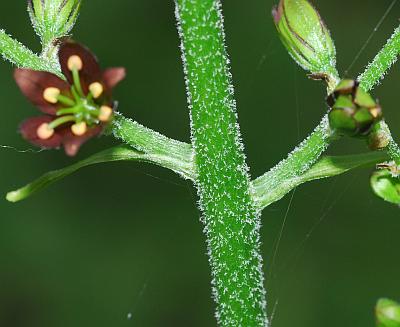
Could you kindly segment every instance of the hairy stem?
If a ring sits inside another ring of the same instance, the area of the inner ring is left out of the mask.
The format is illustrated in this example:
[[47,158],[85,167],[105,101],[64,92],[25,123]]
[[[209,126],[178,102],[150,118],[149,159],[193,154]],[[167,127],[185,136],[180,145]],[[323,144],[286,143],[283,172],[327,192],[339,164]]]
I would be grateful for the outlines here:
[[397,60],[400,52],[400,26],[395,29],[395,30],[391,37],[388,40],[386,44],[379,52],[375,57],[373,61],[368,65],[364,73],[361,74],[358,79],[360,82],[360,86],[365,90],[370,90],[383,79],[386,73],[392,66]]
[[[360,86],[365,90],[370,90],[383,79],[386,73],[398,59],[400,52],[400,26],[394,30],[392,36],[388,40],[384,47],[380,50],[371,63],[367,67],[364,73],[359,76]],[[400,148],[392,136],[388,125],[384,122],[384,128],[387,130],[390,140],[388,148],[388,153],[392,160],[394,160],[400,166]]]
[[115,138],[122,140],[123,142],[140,151],[158,160],[156,163],[173,170],[185,178],[195,180],[196,176],[196,171],[193,160],[193,153],[192,146],[186,143],[171,139],[140,124],[130,119],[125,117],[118,113],[112,123],[111,130]]
[[249,194],[249,178],[239,131],[231,78],[228,65],[228,59],[224,43],[223,20],[219,1],[211,0],[176,0],[176,12],[182,44],[182,48],[191,117],[192,138],[198,175],[196,182],[208,246],[208,252],[212,273],[213,294],[217,305],[216,317],[220,326],[267,326],[266,307],[259,239],[260,218]]
[[286,182],[288,181],[295,180],[311,167],[317,161],[328,146],[331,140],[332,132],[329,126],[328,117],[325,115],[321,122],[312,134],[290,153],[288,157],[282,161],[269,171],[252,182],[252,194],[258,208],[262,209],[274,202],[278,201],[295,187],[288,188]]
[[395,161],[395,162],[399,167],[400,165],[400,148],[399,146],[394,139],[389,127],[385,121],[383,121],[381,125],[383,130],[385,131],[389,140],[389,144],[387,147],[387,152],[391,160]]
[[7,60],[19,67],[24,68],[28,68],[33,70],[46,71],[53,73],[59,76],[62,76],[59,68],[55,65],[46,60],[44,60],[22,44],[9,36],[4,30],[0,30],[0,54]]
[[388,147],[388,153],[390,157],[390,159],[394,160],[399,167],[400,163],[400,148],[396,141],[394,140],[392,136]]

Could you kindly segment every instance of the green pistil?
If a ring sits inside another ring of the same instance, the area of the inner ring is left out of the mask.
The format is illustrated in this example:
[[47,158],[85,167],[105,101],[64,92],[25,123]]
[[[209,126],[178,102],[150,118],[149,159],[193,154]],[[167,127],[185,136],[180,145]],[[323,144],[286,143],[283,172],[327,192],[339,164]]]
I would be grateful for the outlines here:
[[75,104],[74,100],[73,100],[70,98],[66,96],[60,94],[60,95],[57,96],[57,100],[62,104],[67,106],[70,107],[74,106]]
[[68,122],[75,122],[76,120],[75,116],[69,115],[68,116],[64,116],[56,119],[49,124],[49,128],[55,129],[56,128],[59,126],[64,124]]
[[74,68],[72,71],[73,81],[77,91],[81,97],[85,97],[83,91],[80,81],[79,72],[78,70]]
[[76,68],[72,70],[73,84],[71,87],[71,98],[60,94],[57,98],[58,102],[65,107],[57,110],[56,115],[60,116],[48,125],[53,129],[68,122],[79,123],[83,121],[89,125],[98,124],[100,112],[99,106],[94,102],[93,95],[90,91],[86,97],[83,92],[82,86],[80,81],[79,72]]
[[93,100],[93,95],[90,91],[87,97],[88,102],[89,101]]
[[[77,114],[81,112],[82,111],[82,107],[81,105],[77,105],[69,108],[66,108],[58,110],[56,114],[59,116],[70,114]],[[74,102],[73,105],[75,104]]]
[[93,109],[89,111],[89,114],[97,118],[99,116],[100,112],[100,110],[98,109]]
[[81,98],[78,93],[75,87],[76,86],[72,86],[71,89],[71,91],[74,97],[76,102],[81,102]]
[[83,103],[83,106],[85,110],[85,112],[91,113],[95,112],[99,112],[98,107],[90,103],[90,102],[87,101]]
[[62,119],[64,115],[69,115],[75,117],[76,122],[84,121],[89,124],[95,123],[98,121],[98,117],[100,113],[100,110],[86,99],[80,99],[78,103],[74,103],[74,106],[66,108],[59,109],[56,113],[57,116],[61,116]]

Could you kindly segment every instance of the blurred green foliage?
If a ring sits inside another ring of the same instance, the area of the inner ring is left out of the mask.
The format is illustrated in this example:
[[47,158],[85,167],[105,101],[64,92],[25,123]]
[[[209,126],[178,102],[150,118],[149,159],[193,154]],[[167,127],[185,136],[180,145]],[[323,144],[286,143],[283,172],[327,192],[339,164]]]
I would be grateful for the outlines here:
[[[144,164],[111,163],[85,169],[26,201],[15,205],[0,199],[0,326],[12,327],[127,326],[214,326],[213,303],[210,294],[210,279],[203,234],[192,186],[166,170]],[[263,246],[270,313],[274,312],[272,327],[295,326],[300,327],[375,326],[373,307],[379,297],[400,298],[400,266],[397,254],[400,227],[399,210],[375,197],[369,187],[369,169],[325,181],[311,183],[297,189],[287,217],[282,239],[274,261],[274,246],[288,207],[290,196],[266,209],[263,214]],[[248,2],[233,0],[224,2],[228,50],[231,56],[239,115],[252,175],[256,177],[277,162],[314,128],[325,111],[325,88],[321,83],[309,81],[291,59],[280,42],[270,15],[273,1],[255,0]],[[150,0],[144,1],[116,0],[112,2],[85,1],[73,36],[86,44],[98,55],[103,66],[125,65],[129,76],[115,93],[123,113],[171,137],[189,141],[189,123],[178,39],[175,25],[173,1]],[[373,0],[314,1],[332,33],[337,48],[339,72],[344,73],[386,10],[389,3]],[[7,148],[0,148],[0,194],[5,193],[30,181],[44,172],[69,164],[116,142],[106,137],[85,144],[77,159],[66,158],[62,152],[21,153]],[[0,68],[2,115],[0,122],[0,144],[23,149],[30,148],[16,132],[18,124],[27,117],[38,113],[20,94],[12,78],[12,67],[2,62]],[[8,1],[1,4],[0,26],[34,50],[41,49],[29,22],[25,1]],[[396,136],[400,136],[399,86],[400,74],[398,64],[373,93],[379,100]],[[354,78],[377,52],[398,23],[399,2],[388,16],[367,47],[345,77]],[[347,154],[366,151],[364,142],[346,139],[331,148],[328,154]]]

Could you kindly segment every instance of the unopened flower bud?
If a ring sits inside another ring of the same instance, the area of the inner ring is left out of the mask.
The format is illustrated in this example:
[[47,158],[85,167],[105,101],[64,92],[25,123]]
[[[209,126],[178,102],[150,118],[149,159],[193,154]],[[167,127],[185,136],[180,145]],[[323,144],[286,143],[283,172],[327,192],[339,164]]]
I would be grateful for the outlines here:
[[330,83],[336,83],[338,74],[336,68],[336,51],[333,41],[327,28],[316,9],[306,0],[281,0],[278,6],[273,9],[272,14],[281,39],[289,53],[298,64],[315,76],[323,77]]
[[369,94],[361,89],[356,81],[350,80],[342,80],[335,89],[328,97],[327,102],[331,109],[328,115],[331,128],[337,132],[337,133],[355,137],[365,137],[370,133],[373,126],[382,119],[382,109]]
[[28,0],[28,10],[34,29],[41,39],[42,44],[45,48],[50,46],[56,40],[68,35],[75,23],[78,16],[81,4],[81,0]]

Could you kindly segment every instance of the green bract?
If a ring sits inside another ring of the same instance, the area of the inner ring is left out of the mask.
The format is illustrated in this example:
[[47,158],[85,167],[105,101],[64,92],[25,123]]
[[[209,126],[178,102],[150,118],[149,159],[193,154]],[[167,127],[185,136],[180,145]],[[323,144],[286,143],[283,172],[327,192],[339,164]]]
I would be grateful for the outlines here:
[[331,128],[340,134],[351,136],[365,136],[369,134],[375,123],[379,122],[382,118],[382,112],[381,108],[368,93],[359,88],[357,82],[352,80],[342,80],[335,89],[332,94],[328,95],[327,102],[331,109],[329,113],[329,121]]
[[28,0],[28,11],[34,28],[36,32],[41,39],[42,44],[44,48],[48,47],[56,40],[68,35],[75,23],[78,16],[81,4],[81,0]]
[[378,301],[376,308],[377,326],[380,327],[400,327],[400,304],[390,300],[386,299],[382,299]]
[[327,79],[328,81],[336,81],[338,74],[336,68],[336,51],[333,41],[327,28],[316,9],[307,0],[281,0],[278,6],[274,8],[272,14],[281,39],[290,54],[299,65],[319,78]]
[[395,204],[400,205],[400,180],[398,177],[394,177],[392,173],[388,170],[384,169],[385,170],[380,170],[373,173],[370,180],[371,186],[375,194],[379,197],[388,202]]

